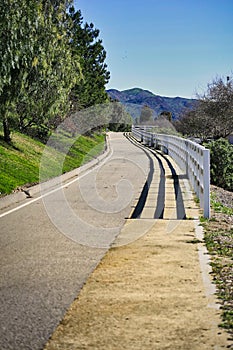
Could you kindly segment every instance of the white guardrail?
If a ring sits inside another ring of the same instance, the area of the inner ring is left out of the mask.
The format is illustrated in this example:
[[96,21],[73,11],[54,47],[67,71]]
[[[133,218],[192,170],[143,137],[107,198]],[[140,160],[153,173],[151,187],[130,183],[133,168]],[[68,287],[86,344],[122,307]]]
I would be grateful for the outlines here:
[[172,157],[181,170],[185,171],[185,175],[189,180],[192,187],[200,202],[200,206],[203,210],[203,214],[205,218],[210,218],[210,154],[208,149],[192,141],[177,136],[162,134],[158,134],[148,130],[152,130],[153,126],[141,126],[132,126],[132,133],[135,138],[147,145],[151,147],[158,148],[158,147],[165,153]]

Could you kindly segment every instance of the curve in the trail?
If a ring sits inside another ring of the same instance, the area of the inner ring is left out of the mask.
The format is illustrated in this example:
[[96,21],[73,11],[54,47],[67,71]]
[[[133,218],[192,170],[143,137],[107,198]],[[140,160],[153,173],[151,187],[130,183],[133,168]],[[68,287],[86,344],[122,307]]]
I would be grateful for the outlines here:
[[[130,215],[131,209],[131,193],[125,192],[128,201],[121,200],[125,206],[109,211],[105,210],[104,204],[115,204],[120,192],[116,192],[118,183],[122,186],[131,182],[132,186],[125,186],[126,190],[144,186],[145,174],[142,170],[147,162],[147,158],[143,152],[138,150],[120,134],[110,133],[109,138],[110,148],[112,152],[110,158],[103,158],[103,166],[97,167],[98,161],[91,171],[85,167],[77,177],[73,175],[62,182],[60,190],[49,186],[46,195],[35,194],[35,198],[22,200],[19,204],[13,202],[8,206],[1,209],[0,236],[1,255],[0,260],[0,296],[1,302],[0,325],[0,350],[9,350],[42,349],[70,305],[77,296],[87,279],[108,250],[111,243],[115,240],[115,236],[125,222],[125,217]],[[91,226],[90,232],[77,225],[77,216]],[[95,208],[91,205],[96,197],[96,202],[105,199],[102,207]],[[87,237],[93,239],[90,244],[80,244],[81,239]],[[59,225],[67,224],[67,232],[61,230]],[[76,235],[76,241],[70,238],[68,230]],[[134,177],[134,172],[141,170],[140,176]],[[65,210],[69,205],[70,211],[67,217]]]
[[144,186],[136,206],[131,216],[131,219],[140,219],[142,213],[145,206],[153,176],[155,170],[154,163],[154,158],[156,158],[158,162],[160,170],[160,177],[158,190],[157,201],[155,205],[155,209],[153,217],[155,219],[163,219],[164,215],[165,205],[165,194],[166,178],[165,169],[163,163],[164,160],[170,169],[172,180],[173,178],[173,184],[175,196],[176,206],[176,216],[177,220],[185,220],[186,216],[183,198],[181,189],[180,185],[179,176],[176,171],[170,160],[164,155],[160,152],[155,151],[155,150],[143,145],[133,137],[129,134],[126,133],[125,135],[127,139],[137,147],[138,147],[144,151],[148,158],[150,163],[150,168],[147,179]]

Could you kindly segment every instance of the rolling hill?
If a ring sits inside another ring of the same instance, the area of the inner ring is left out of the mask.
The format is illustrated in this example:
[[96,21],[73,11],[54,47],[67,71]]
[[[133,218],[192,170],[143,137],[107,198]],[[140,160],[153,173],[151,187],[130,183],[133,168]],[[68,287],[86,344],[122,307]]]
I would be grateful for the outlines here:
[[155,112],[155,116],[157,116],[164,111],[168,111],[172,113],[173,119],[178,119],[182,113],[186,108],[191,109],[197,102],[198,100],[179,97],[175,97],[173,98],[156,95],[149,91],[138,88],[132,88],[132,89],[120,91],[115,89],[111,89],[107,90],[108,95],[113,99],[117,100],[125,105],[128,111],[134,119],[140,115],[141,107],[145,105],[149,106]]

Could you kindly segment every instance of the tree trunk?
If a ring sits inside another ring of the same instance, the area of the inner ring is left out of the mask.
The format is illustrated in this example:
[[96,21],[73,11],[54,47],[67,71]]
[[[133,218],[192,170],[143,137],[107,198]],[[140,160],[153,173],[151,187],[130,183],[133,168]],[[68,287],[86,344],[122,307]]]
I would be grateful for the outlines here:
[[10,131],[7,117],[4,117],[3,122],[4,139],[5,142],[9,143],[11,142]]

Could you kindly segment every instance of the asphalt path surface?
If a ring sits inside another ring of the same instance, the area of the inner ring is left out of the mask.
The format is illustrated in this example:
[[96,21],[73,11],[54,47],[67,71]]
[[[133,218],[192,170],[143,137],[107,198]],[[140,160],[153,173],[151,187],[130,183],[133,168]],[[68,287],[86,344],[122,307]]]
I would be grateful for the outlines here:
[[149,172],[150,164],[145,152],[133,145],[121,134],[110,133],[109,137],[112,153],[102,163],[66,184],[59,190],[42,189],[42,195],[38,193],[18,204],[14,203],[1,211],[2,216],[0,220],[0,245],[1,249],[0,264],[0,301],[1,305],[0,320],[0,350],[24,350],[29,349],[33,350],[42,349],[72,302],[77,296],[81,288],[100,260],[109,248],[125,222],[125,218],[130,215],[135,198],[139,198]]

